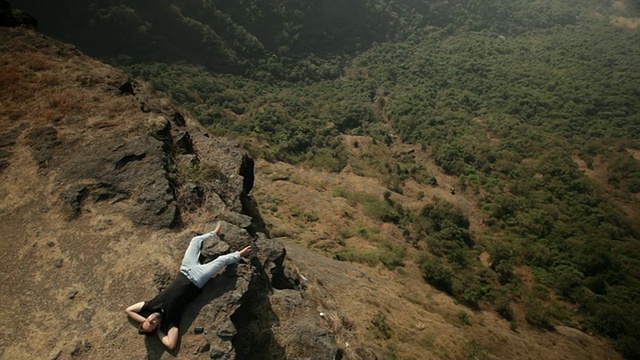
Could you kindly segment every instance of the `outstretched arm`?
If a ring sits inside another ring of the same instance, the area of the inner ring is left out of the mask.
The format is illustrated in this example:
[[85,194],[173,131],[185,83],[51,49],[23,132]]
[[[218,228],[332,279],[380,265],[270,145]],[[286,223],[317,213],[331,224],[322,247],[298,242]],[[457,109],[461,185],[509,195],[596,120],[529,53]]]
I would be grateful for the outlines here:
[[178,327],[172,326],[166,334],[160,329],[157,330],[157,335],[160,340],[164,346],[168,348],[169,350],[173,350],[176,346],[178,341],[179,333]]
[[139,314],[140,310],[141,310],[145,303],[146,302],[139,302],[137,303],[132,305],[126,308],[125,311],[128,316],[135,321],[139,323],[143,323],[144,322],[146,318]]

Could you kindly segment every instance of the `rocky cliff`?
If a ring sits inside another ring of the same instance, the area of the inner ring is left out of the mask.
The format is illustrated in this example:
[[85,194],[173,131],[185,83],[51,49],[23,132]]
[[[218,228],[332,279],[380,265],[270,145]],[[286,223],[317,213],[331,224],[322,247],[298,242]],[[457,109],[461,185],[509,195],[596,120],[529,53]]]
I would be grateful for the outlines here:
[[[299,278],[285,275],[283,245],[268,238],[250,195],[254,180],[253,161],[236,143],[213,136],[143,83],[129,78],[119,71],[84,56],[73,47],[24,29],[0,29],[0,103],[0,150],[2,253],[1,316],[3,320],[0,353],[4,359],[39,358],[59,359],[72,358],[131,358],[178,356],[186,358],[208,352],[212,358],[279,358],[287,352],[278,345],[269,329],[277,319],[268,301],[274,289],[298,289]],[[216,277],[184,315],[181,329],[184,335],[178,351],[168,355],[156,339],[139,337],[122,311],[127,304],[150,299],[176,275],[182,254],[193,235],[211,230],[217,221],[223,222],[224,241],[205,243],[204,259],[253,243],[257,250],[252,258]],[[320,358],[332,358],[339,351],[329,329],[317,323],[306,330],[314,352]],[[204,326],[204,334],[196,335],[191,331],[194,326]],[[324,334],[320,342],[313,336],[320,332]]]
[[[441,359],[619,359],[619,355],[600,339],[571,328],[558,326],[553,333],[523,326],[514,332],[509,323],[492,313],[471,311],[424,283],[412,263],[399,272],[329,259],[302,246],[271,239],[251,194],[255,183],[263,187],[260,191],[294,196],[341,219],[334,198],[285,179],[336,181],[352,186],[362,186],[364,179],[344,179],[280,164],[260,164],[272,173],[273,182],[254,174],[254,161],[233,141],[215,137],[144,83],[80,53],[75,48],[23,28],[0,28],[0,262],[0,320],[0,359],[140,359],[199,358],[228,359],[385,359],[390,358]],[[176,276],[182,255],[192,235],[212,230],[218,220],[224,224],[222,241],[205,243],[204,260],[251,243],[257,248],[252,258],[215,276],[183,315],[181,344],[174,352],[167,352],[157,339],[140,337],[122,310],[130,304],[153,297]],[[203,327],[205,332],[196,334],[194,327]]]

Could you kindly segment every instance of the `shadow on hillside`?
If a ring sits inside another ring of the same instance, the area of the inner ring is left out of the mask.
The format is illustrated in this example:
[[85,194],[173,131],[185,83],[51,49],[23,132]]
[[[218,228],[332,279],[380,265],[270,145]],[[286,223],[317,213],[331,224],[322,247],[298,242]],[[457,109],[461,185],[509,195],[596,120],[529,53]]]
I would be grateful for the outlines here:
[[[286,358],[284,349],[275,336],[272,330],[273,326],[279,324],[280,320],[277,315],[273,310],[269,298],[269,292],[263,290],[271,287],[263,269],[259,276],[253,276],[247,292],[244,296],[241,307],[230,317],[238,330],[232,341],[236,350],[237,360],[269,359],[282,359]],[[255,268],[260,269],[262,265],[254,258],[252,262]]]
[[[151,335],[138,335],[145,337],[145,348],[146,346],[148,356],[146,357],[149,359],[155,359],[153,360],[160,359],[161,355],[167,350],[160,342],[155,334]],[[127,318],[128,322],[137,329],[140,324],[128,317]],[[170,352],[174,355],[178,352],[174,351]]]
[[158,339],[157,336],[148,336],[145,341],[145,345],[147,350],[147,359],[152,360],[156,360],[160,359],[164,352],[168,352],[174,356],[178,353],[179,346],[171,352],[163,346]]

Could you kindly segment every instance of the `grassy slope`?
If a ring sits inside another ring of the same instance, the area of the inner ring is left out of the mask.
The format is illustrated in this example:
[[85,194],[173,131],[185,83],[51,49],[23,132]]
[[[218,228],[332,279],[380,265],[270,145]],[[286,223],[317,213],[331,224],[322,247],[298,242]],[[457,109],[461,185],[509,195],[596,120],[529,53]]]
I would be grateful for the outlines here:
[[[444,28],[424,27],[403,42],[378,44],[350,61],[335,80],[336,63],[312,58],[294,63],[295,78],[308,80],[295,83],[277,82],[271,74],[286,73],[292,63],[269,60],[252,73],[254,80],[228,75],[213,75],[195,66],[152,64],[131,66],[132,73],[145,76],[186,105],[214,132],[245,138],[258,156],[379,179],[391,194],[390,200],[408,210],[398,219],[382,223],[375,210],[400,216],[384,204],[385,190],[362,189],[380,200],[367,202],[342,190],[358,188],[352,183],[335,186],[355,204],[372,207],[368,216],[374,224],[347,226],[326,234],[299,230],[324,218],[313,211],[298,211],[309,203],[288,197],[291,218],[270,218],[282,234],[302,237],[344,258],[396,266],[399,257],[407,263],[440,256],[446,268],[455,273],[451,291],[459,299],[490,308],[506,301],[517,324],[570,323],[601,331],[618,340],[621,348],[632,352],[638,339],[637,326],[638,251],[634,245],[638,238],[638,190],[640,174],[637,157],[639,132],[638,76],[635,65],[640,62],[636,29],[614,25],[635,23],[592,11],[576,11],[564,3],[536,1],[525,8],[518,2],[491,5],[489,14],[473,8],[457,9],[468,16],[449,19],[456,24]],[[453,245],[420,214],[420,207],[432,201],[433,194],[455,205],[470,219],[474,246]],[[283,202],[264,195],[264,211],[271,214]],[[403,142],[414,145],[418,155],[402,154]],[[471,281],[483,284],[472,292],[464,292]],[[400,251],[398,247],[417,246],[423,252]],[[582,308],[584,316],[574,316],[575,306]],[[427,186],[434,177],[440,185]],[[490,22],[498,16],[506,20]]]

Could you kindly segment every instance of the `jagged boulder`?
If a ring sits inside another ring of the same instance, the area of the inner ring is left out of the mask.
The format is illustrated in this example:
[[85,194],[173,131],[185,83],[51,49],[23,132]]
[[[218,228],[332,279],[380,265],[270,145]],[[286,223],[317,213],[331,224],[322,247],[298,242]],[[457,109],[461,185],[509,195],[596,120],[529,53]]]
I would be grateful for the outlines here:
[[[167,176],[165,154],[162,150],[162,143],[150,136],[137,136],[126,138],[115,135],[115,137],[95,139],[87,143],[61,144],[59,151],[69,153],[64,157],[57,157],[61,197],[71,218],[79,216],[82,211],[82,206],[85,201],[99,202],[104,201],[118,202],[129,201],[130,205],[125,210],[133,223],[157,228],[174,227],[179,223],[179,213],[173,188],[170,180]],[[82,151],[74,151],[68,147],[77,148],[79,145]]]

